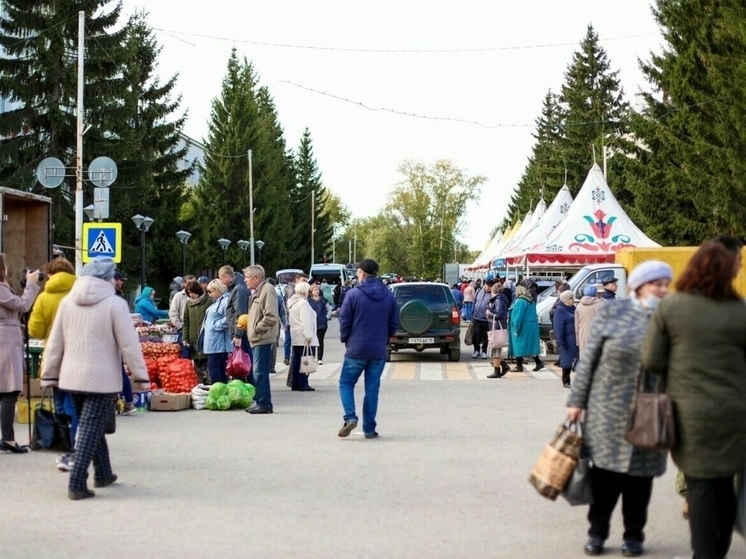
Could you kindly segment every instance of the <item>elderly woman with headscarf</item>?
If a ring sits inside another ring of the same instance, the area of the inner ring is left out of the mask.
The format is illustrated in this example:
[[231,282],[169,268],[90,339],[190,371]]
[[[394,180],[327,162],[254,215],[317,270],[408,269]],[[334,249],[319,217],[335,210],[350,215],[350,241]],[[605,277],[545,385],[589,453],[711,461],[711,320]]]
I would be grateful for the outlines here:
[[106,487],[118,479],[112,471],[104,430],[114,404],[113,398],[122,391],[121,358],[125,362],[135,381],[149,384],[149,379],[137,335],[132,325],[126,301],[117,295],[114,286],[115,262],[109,257],[96,257],[86,265],[67,296],[60,303],[52,329],[45,347],[42,369],[42,386],[55,385],[72,394],[73,403],[79,418],[75,458],[68,485],[68,497],[73,500],[89,498],[95,495],[87,486],[88,470],[92,461],[94,468],[94,487]]
[[626,442],[624,437],[641,364],[641,349],[650,318],[659,301],[667,294],[673,271],[668,264],[658,261],[647,261],[636,267],[629,276],[628,285],[631,295],[625,299],[604,302],[600,305],[592,325],[583,359],[579,361],[575,380],[567,404],[567,417],[577,422],[585,411],[584,441],[593,465],[590,475],[594,502],[588,512],[589,530],[585,553],[589,555],[601,555],[609,533],[610,519],[621,493],[624,528],[622,552],[627,557],[642,555],[643,550],[644,530],[654,477],[662,475],[666,467],[666,451],[640,449]]
[[587,340],[590,334],[590,328],[593,320],[600,306],[601,299],[598,298],[598,291],[596,287],[592,285],[587,285],[583,291],[583,295],[578,306],[575,313],[575,324],[576,338],[579,349],[579,358],[582,358],[587,345]]
[[533,371],[538,371],[544,368],[544,364],[539,357],[540,347],[539,328],[535,300],[524,285],[517,285],[516,290],[516,298],[512,305],[509,316],[509,354],[516,357],[517,365],[515,371],[523,372],[523,357],[533,357],[536,365]]
[[574,295],[572,290],[566,290],[559,295],[560,303],[556,310],[554,320],[554,327],[555,337],[559,350],[559,360],[562,373],[562,383],[565,388],[570,388],[570,374],[575,360],[577,356],[577,343],[575,331],[575,314],[576,308],[574,304]]

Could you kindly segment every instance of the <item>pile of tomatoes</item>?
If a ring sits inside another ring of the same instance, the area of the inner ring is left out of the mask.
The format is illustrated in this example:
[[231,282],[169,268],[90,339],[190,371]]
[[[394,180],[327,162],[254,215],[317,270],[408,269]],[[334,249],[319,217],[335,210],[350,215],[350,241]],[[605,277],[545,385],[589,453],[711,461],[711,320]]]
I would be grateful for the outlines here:
[[[160,382],[160,386],[168,393],[184,393],[191,392],[192,389],[199,384],[199,380],[194,368],[192,361],[188,359],[172,359],[163,369],[159,369],[158,377]],[[165,358],[161,357],[157,361]]]

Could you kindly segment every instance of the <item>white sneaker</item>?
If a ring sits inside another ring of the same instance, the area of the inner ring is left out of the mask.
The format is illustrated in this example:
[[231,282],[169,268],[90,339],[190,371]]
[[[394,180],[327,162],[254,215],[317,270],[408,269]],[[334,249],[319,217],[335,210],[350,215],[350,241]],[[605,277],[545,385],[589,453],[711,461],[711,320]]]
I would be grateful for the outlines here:
[[487,359],[488,356],[487,355],[485,352],[482,352],[481,355],[481,359]]
[[57,467],[58,471],[69,472],[73,468],[74,464],[74,459],[73,455],[69,454],[61,455],[56,459]]
[[480,354],[478,351],[474,351],[472,354],[472,358],[476,359],[477,358],[481,355]]
[[323,361],[321,360],[319,360],[318,363],[318,365],[323,365]]

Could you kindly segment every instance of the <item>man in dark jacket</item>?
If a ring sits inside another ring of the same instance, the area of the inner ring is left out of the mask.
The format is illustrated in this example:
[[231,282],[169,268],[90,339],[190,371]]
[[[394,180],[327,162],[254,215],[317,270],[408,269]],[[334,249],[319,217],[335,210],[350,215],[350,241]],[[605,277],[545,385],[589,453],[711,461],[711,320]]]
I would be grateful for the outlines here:
[[341,341],[347,346],[339,382],[340,395],[344,411],[344,424],[338,435],[345,438],[357,427],[358,419],[355,406],[354,393],[355,386],[361,374],[365,372],[365,394],[363,408],[363,429],[365,438],[373,439],[377,437],[376,426],[376,416],[381,377],[385,364],[389,339],[399,327],[399,316],[395,298],[377,276],[378,265],[374,260],[366,259],[361,262],[357,271],[358,285],[347,293],[339,312],[340,334]]
[[610,277],[603,280],[603,284],[604,288],[600,297],[602,299],[608,300],[612,300],[616,299],[616,294],[618,286],[618,279],[614,277]]

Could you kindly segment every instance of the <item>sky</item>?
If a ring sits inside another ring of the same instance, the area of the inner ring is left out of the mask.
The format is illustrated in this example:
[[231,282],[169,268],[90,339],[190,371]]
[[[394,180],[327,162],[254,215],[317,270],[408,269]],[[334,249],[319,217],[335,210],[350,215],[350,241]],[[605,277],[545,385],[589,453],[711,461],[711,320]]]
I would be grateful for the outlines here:
[[[326,187],[340,196],[355,218],[375,215],[401,179],[397,167],[408,158],[428,164],[448,158],[469,174],[487,177],[477,200],[471,202],[464,220],[462,242],[479,251],[489,242],[489,232],[504,219],[510,197],[532,152],[534,123],[547,90],[560,91],[566,68],[591,23],[620,78],[628,100],[634,103],[635,92],[649,88],[639,69],[638,58],[645,59],[663,43],[648,0],[526,0],[519,2],[492,0],[451,2],[410,0],[349,1],[297,0],[254,2],[219,0],[190,9],[184,0],[123,0],[125,14],[144,9],[163,49],[159,59],[159,73],[164,79],[178,73],[177,91],[189,116],[183,132],[195,139],[205,140],[213,98],[218,97],[232,47],[253,62],[261,81],[272,93],[288,145],[296,148],[305,127],[310,128],[316,157]],[[419,115],[415,118],[361,105]]]

